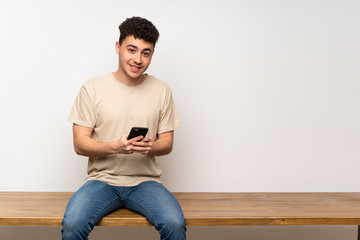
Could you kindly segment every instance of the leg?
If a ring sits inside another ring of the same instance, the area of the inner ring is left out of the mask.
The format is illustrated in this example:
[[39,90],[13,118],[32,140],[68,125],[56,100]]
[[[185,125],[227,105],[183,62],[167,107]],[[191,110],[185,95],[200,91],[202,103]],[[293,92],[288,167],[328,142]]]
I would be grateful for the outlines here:
[[131,210],[139,213],[145,216],[155,227],[159,231],[162,240],[186,240],[186,224],[181,207],[175,197],[160,183],[149,181],[141,184],[134,188],[125,196],[126,200],[125,207]]
[[63,220],[62,237],[63,240],[82,239],[89,239],[87,237],[96,224],[100,221],[103,216],[119,208],[120,204],[119,198],[113,190],[111,186],[101,181],[94,180],[86,183],[75,193],[68,203]]

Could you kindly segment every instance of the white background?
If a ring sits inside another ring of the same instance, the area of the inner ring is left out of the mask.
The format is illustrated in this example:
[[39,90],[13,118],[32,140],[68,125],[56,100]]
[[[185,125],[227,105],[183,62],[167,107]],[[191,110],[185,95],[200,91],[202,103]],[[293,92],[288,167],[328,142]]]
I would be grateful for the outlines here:
[[82,83],[92,77],[116,70],[118,60],[114,48],[119,35],[118,26],[126,17],[141,16],[150,19],[161,33],[149,72],[166,82],[172,90],[183,127],[176,130],[174,150],[170,155],[157,159],[164,171],[163,182],[172,191],[252,192],[359,191],[360,144],[360,46],[360,1],[333,1],[318,0],[292,1],[279,0],[217,1],[148,1],[144,0],[132,1],[8,1],[0,0],[0,152],[1,160],[0,191],[75,191],[82,184],[86,174],[86,158],[76,155],[72,148],[71,124],[67,121],[73,102]]

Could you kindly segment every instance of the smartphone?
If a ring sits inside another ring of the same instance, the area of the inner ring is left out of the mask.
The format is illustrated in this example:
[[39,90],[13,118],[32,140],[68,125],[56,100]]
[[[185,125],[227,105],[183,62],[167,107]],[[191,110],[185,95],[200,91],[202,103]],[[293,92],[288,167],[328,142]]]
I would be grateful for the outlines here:
[[132,127],[132,128],[128,136],[127,140],[129,140],[135,137],[139,136],[143,135],[141,136],[145,137],[148,131],[148,128],[140,127]]

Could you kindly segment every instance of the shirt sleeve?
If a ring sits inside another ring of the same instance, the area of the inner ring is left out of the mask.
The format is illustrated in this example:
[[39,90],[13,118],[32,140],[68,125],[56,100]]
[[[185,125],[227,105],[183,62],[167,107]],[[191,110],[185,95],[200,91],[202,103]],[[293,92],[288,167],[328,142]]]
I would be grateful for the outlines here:
[[160,116],[159,128],[158,133],[159,134],[166,132],[175,130],[181,126],[179,117],[176,108],[173,98],[172,94],[169,88],[167,88],[166,92],[165,97],[161,111]]
[[96,124],[95,110],[94,103],[84,85],[83,85],[80,90],[77,96],[72,109],[68,120],[76,124],[87,127],[92,128],[94,128]]

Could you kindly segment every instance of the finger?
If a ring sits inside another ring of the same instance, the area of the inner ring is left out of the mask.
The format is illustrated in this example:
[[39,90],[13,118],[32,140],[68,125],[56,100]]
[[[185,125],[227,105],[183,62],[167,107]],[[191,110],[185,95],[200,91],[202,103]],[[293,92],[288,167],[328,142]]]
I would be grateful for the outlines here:
[[138,141],[131,143],[135,146],[147,146],[148,142]]
[[134,141],[133,146],[140,147],[147,147],[152,148],[153,144],[152,142],[146,142],[138,141],[140,142],[135,142]]
[[133,138],[127,141],[131,144],[135,142],[137,142],[143,139],[145,137],[141,136],[138,136]]
[[151,147],[140,147],[134,146],[132,149],[133,152],[139,152],[137,153],[147,152],[151,150]]
[[126,147],[127,154],[132,154],[133,152],[133,146],[130,145]]
[[131,150],[138,151],[151,150],[151,146],[141,146],[133,145]]
[[144,137],[141,141],[144,142],[150,142],[152,140],[148,137]]

